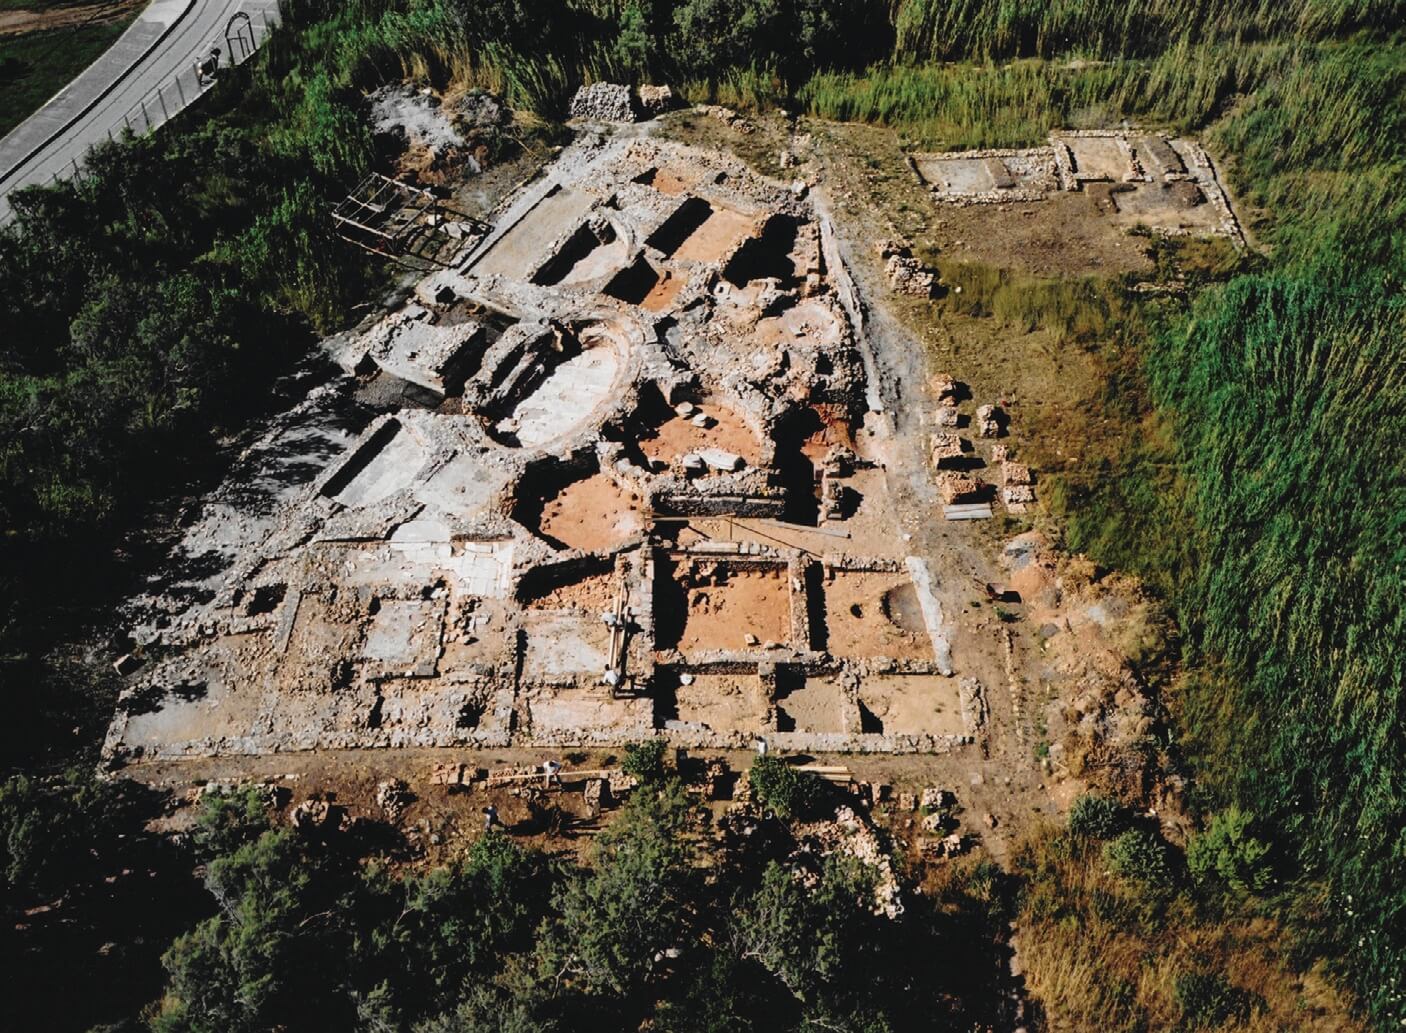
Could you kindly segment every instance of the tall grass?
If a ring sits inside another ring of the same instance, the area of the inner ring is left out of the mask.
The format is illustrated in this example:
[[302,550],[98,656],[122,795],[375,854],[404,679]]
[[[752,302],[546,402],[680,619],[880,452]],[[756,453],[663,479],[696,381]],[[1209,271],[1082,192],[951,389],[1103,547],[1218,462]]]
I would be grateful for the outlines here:
[[1281,930],[1263,917],[1237,916],[1182,883],[1154,892],[1111,874],[1100,843],[1047,826],[1017,846],[1012,864],[1024,883],[1019,918],[1019,949],[1027,988],[1046,1011],[1051,1028],[1074,1030],[1187,1030],[1212,1027],[1196,1024],[1176,987],[1191,973],[1211,974],[1240,989],[1256,1005],[1241,1023],[1214,1026],[1256,1033],[1290,1030],[1341,1033],[1362,1028],[1347,1020],[1348,1004],[1341,992],[1328,987],[1321,971],[1291,971],[1280,956]]
[[1406,1002],[1394,980],[1406,962],[1406,791],[1406,665],[1406,482],[1399,476],[1406,439],[1406,306],[1391,278],[1345,277],[1331,257],[1305,272],[1241,278],[1206,297],[1148,359],[1154,397],[1171,414],[1200,532],[1200,563],[1182,579],[1180,609],[1196,648],[1226,665],[1233,679],[1188,693],[1185,714],[1209,783],[1279,822],[1284,841],[1302,846],[1302,861],[1333,884],[1350,917],[1336,932],[1337,945],[1356,968],[1361,992],[1382,1022],[1406,1019]]
[[[1052,486],[1050,498],[1070,514],[1070,542],[1101,560],[1139,570],[1174,601],[1192,670],[1178,697],[1189,753],[1206,792],[1270,818],[1306,880],[1328,887],[1327,911],[1315,908],[1304,933],[1350,977],[1372,1019],[1385,1030],[1406,1017],[1406,681],[1406,482],[1400,477],[1406,446],[1406,190],[1406,50],[1396,38],[1340,38],[1359,30],[1397,31],[1403,11],[1396,4],[934,4],[915,0],[898,8],[895,60],[858,72],[819,73],[797,91],[802,105],[816,116],[891,124],[913,144],[948,148],[1034,145],[1056,126],[1109,125],[1123,118],[1199,132],[1228,162],[1242,208],[1271,252],[1271,269],[1207,290],[1188,317],[1148,326],[1145,375],[1156,410],[1106,468]],[[1047,289],[985,268],[943,266],[944,277],[965,287],[957,307],[1014,324],[1051,326],[1069,339],[1108,332],[1115,312],[1072,285]],[[1104,62],[990,59],[1032,54],[1108,57]],[[987,58],[986,63],[919,64],[919,58]]]
[[1385,261],[1398,249],[1394,235],[1406,221],[1406,191],[1400,190],[1406,156],[1406,66],[1400,47],[1361,42],[1309,44],[1280,42],[1251,45],[1194,42],[1184,37],[1154,58],[1089,64],[1026,60],[1002,64],[876,65],[863,72],[828,72],[815,75],[797,90],[797,101],[816,117],[889,124],[915,146],[947,149],[1030,146],[1042,142],[1054,127],[1108,126],[1124,119],[1186,131],[1203,129],[1212,148],[1234,157],[1232,173],[1250,212],[1260,207],[1274,214],[1263,228],[1267,240],[1308,262],[1322,248],[1325,235],[1366,260]]
[[1120,283],[1091,277],[1074,280],[1033,278],[1004,269],[977,263],[937,260],[943,283],[948,287],[945,303],[950,311],[973,317],[991,317],[1026,334],[1040,328],[1052,330],[1061,346],[1082,343],[1111,335],[1133,312]]
[[1021,60],[1004,64],[878,65],[862,73],[834,72],[817,75],[798,89],[798,99],[811,114],[831,119],[868,121],[891,125],[921,144],[950,149],[1038,144],[1054,128],[1103,127],[1130,116],[1184,130],[1205,124],[1237,95],[1249,92],[1300,59],[1298,49],[1283,43],[1249,47],[1192,43],[1185,38],[1153,59],[1090,64]]
[[1195,42],[1232,40],[1238,43],[1274,38],[1322,39],[1366,27],[1400,27],[1406,8],[1399,0],[1144,0],[1135,4],[1120,0],[1007,0],[997,3],[980,0],[901,0],[896,4],[894,57],[907,62],[958,59],[988,60],[1030,56],[1079,55],[1100,58],[1127,58],[1161,53],[1170,39],[1186,36]]

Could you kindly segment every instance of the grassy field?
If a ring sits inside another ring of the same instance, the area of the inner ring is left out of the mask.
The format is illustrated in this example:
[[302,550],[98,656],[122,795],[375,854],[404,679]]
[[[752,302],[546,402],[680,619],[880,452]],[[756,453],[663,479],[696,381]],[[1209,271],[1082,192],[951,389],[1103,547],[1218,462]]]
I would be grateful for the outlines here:
[[64,28],[0,38],[0,135],[7,133],[41,106],[116,41],[130,22],[129,17],[121,20],[75,28]]

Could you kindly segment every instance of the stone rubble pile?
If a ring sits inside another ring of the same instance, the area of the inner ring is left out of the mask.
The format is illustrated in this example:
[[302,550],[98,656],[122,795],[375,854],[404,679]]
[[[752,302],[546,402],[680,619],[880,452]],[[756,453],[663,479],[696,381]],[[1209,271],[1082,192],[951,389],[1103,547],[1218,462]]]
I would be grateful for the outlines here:
[[936,275],[923,266],[913,255],[909,244],[890,239],[877,242],[876,249],[885,264],[885,271],[891,286],[898,293],[918,297],[932,297],[936,287]]
[[570,117],[602,122],[636,122],[636,115],[629,87],[621,84],[598,82],[581,87],[573,97],[570,107]]
[[376,794],[376,803],[391,823],[398,821],[413,798],[408,784],[401,779],[393,778],[378,783]]
[[649,118],[657,117],[673,108],[675,104],[674,93],[668,85],[644,85],[639,87],[637,91],[639,106],[643,114]]
[[823,857],[838,851],[859,861],[875,873],[874,898],[874,913],[896,919],[904,913],[901,889],[890,855],[885,851],[872,827],[849,806],[839,806],[833,820],[802,824],[795,828],[795,836],[802,845],[797,855],[813,854]]

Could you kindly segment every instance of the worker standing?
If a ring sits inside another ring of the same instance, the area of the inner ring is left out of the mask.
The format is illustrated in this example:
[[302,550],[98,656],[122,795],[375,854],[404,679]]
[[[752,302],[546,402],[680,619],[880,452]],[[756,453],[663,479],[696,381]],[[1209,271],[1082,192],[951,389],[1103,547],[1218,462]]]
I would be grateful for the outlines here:
[[561,765],[552,759],[548,759],[542,765],[544,776],[544,788],[549,788],[555,783],[559,788],[561,785],[560,773]]
[[491,804],[483,808],[484,820],[484,832],[486,833],[502,825],[499,821],[496,807]]

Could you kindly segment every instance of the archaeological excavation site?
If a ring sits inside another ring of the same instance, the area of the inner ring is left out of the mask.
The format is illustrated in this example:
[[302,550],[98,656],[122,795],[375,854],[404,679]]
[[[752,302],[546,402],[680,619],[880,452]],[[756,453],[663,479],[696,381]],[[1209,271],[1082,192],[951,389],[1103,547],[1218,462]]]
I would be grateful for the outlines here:
[[1406,856],[1405,506],[1406,284],[1406,0],[1021,4],[997,0],[483,0],[18,0],[0,6],[0,290],[0,754],[0,934],[13,1027],[57,1033],[554,1033],[1285,1031],[1406,1031]]
[[916,153],[908,157],[911,166],[940,203],[959,205],[1037,202],[1057,193],[1082,191],[1089,196],[1098,212],[1124,228],[1139,226],[1166,236],[1224,236],[1243,249],[1245,241],[1213,162],[1196,140],[1126,129],[1122,130],[1064,130],[1050,133],[1048,146],[1022,149],[996,149],[943,153]]
[[[459,257],[420,280],[402,308],[327,345],[347,375],[316,391],[249,451],[243,483],[208,500],[185,532],[182,577],[136,602],[126,688],[104,750],[111,765],[175,758],[373,747],[593,747],[661,737],[674,746],[840,752],[941,753],[974,742],[984,717],[980,684],[963,676],[929,564],[910,550],[884,471],[893,422],[881,399],[859,298],[838,250],[830,217],[801,184],[765,180],[734,159],[628,133],[613,140],[587,134],[506,202],[492,221],[464,232]],[[970,434],[999,432],[992,405],[978,413],[946,382],[931,443],[953,519],[989,514],[997,487],[970,475]],[[380,406],[362,430],[350,430],[345,412],[371,398]],[[1012,506],[1034,496],[1018,466],[1004,492]]]

